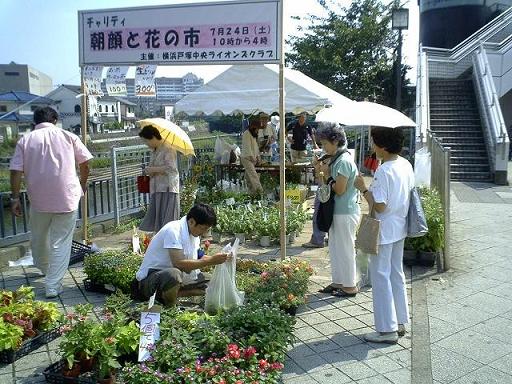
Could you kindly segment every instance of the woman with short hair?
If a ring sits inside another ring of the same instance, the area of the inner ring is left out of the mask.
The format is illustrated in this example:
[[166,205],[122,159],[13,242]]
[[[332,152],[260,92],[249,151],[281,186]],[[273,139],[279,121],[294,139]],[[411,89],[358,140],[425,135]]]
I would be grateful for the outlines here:
[[166,223],[180,219],[179,188],[179,174],[177,166],[177,155],[176,151],[164,145],[160,132],[154,125],[147,125],[140,130],[139,135],[145,142],[148,147],[152,149],[151,157],[148,165],[145,169],[146,174],[150,175],[150,204],[145,216],[140,226],[140,230],[151,232],[158,232]]
[[329,230],[329,253],[331,264],[332,283],[319,291],[323,293],[330,293],[339,297],[354,297],[357,293],[355,248],[354,246],[356,230],[360,219],[360,208],[358,202],[358,193],[354,186],[354,180],[358,173],[357,167],[351,155],[346,149],[346,137],[343,127],[335,123],[324,123],[320,122],[316,137],[321,143],[325,153],[332,157],[327,165],[321,165],[320,169],[326,178],[330,178],[330,186],[335,193],[333,221]]
[[369,269],[372,286],[374,315],[376,332],[365,335],[365,339],[370,342],[387,343],[393,344],[398,342],[398,337],[405,335],[405,325],[409,320],[408,304],[403,267],[403,254],[404,240],[407,235],[407,215],[409,206],[410,192],[414,186],[414,174],[411,163],[399,155],[402,150],[404,136],[401,128],[393,128],[374,127],[371,131],[371,137],[373,141],[373,148],[377,157],[382,163],[376,171],[371,185],[368,189],[361,175],[356,178],[355,186],[374,209],[376,218],[380,221],[380,233],[378,254],[369,256]]

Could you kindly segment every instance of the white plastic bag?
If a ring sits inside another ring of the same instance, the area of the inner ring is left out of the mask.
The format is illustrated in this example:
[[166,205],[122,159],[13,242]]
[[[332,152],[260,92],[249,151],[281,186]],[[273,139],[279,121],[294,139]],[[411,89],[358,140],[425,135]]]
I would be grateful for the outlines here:
[[427,147],[424,147],[415,152],[415,158],[414,170],[415,176],[415,184],[417,187],[422,186],[430,187],[431,169],[431,155],[428,151]]
[[236,273],[236,256],[240,240],[236,239],[232,247],[229,243],[221,252],[232,254],[232,259],[216,266],[211,279],[206,290],[205,303],[205,311],[210,314],[215,314],[222,309],[227,309],[234,306],[240,306],[243,304],[245,296],[243,292],[237,290],[235,277]]

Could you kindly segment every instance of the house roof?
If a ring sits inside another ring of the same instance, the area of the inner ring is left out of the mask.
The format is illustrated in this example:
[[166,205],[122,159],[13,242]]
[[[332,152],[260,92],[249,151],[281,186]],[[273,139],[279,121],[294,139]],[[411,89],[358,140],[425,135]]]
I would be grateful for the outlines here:
[[81,93],[81,87],[80,85],[76,85],[62,84],[61,86],[68,89],[73,92],[78,94]]
[[0,93],[0,101],[5,101],[23,103],[32,102],[36,102],[39,104],[48,104],[50,105],[54,103],[52,99],[22,91],[9,91],[11,92]]
[[33,122],[33,117],[32,115],[20,114],[16,112],[8,112],[10,113],[2,114],[0,116],[0,122],[29,122],[29,123]]

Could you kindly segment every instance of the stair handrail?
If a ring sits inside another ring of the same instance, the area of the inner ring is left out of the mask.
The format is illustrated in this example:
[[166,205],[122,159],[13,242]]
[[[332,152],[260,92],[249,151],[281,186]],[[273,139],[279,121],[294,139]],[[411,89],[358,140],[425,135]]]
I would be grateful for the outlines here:
[[417,81],[416,106],[416,142],[418,146],[423,146],[427,140],[427,135],[430,130],[430,118],[429,95],[429,81],[427,55],[420,45],[418,56]]
[[492,74],[483,42],[474,54],[472,58],[474,68],[473,75],[479,108],[483,121],[484,130],[491,168],[496,184],[506,184],[507,175],[509,148],[510,143],[501,109]]
[[492,75],[492,73],[483,44],[480,44],[479,48],[475,53],[473,57],[474,66],[479,77],[482,81],[483,88],[482,89],[483,93],[482,94],[487,107],[491,114],[489,123],[492,130],[493,135],[496,139],[496,143],[502,143],[508,137],[506,127],[500,106],[499,100]]

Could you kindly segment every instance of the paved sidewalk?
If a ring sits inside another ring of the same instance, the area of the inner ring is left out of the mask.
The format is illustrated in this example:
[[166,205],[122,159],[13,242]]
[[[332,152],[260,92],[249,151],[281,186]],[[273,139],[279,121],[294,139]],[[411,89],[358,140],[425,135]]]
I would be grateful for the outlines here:
[[[307,250],[299,245],[309,240],[311,229],[310,223],[293,245],[288,248],[288,255],[310,260],[316,272],[312,279],[308,304],[299,309],[295,333],[298,342],[289,350],[285,366],[283,379],[285,383],[357,383],[365,384],[384,383],[409,384],[411,375],[411,334],[409,333],[396,345],[375,345],[364,342],[362,338],[363,334],[371,331],[373,323],[371,290],[365,290],[353,299],[343,299],[317,293],[318,289],[330,282],[330,270],[327,248]],[[0,384],[14,383],[19,384],[45,382],[41,372],[49,365],[58,359],[57,351],[58,339],[12,364],[0,367]],[[104,295],[86,292],[81,281],[85,278],[82,268],[79,264],[70,268],[64,281],[65,291],[56,301],[64,313],[78,303],[91,302],[98,312],[104,302]],[[15,289],[22,284],[34,285],[38,299],[44,300],[44,290],[43,279],[35,268],[11,268],[1,274],[1,288]],[[279,258],[279,251],[277,247],[262,248],[250,242],[244,245],[241,256],[264,260]],[[101,248],[126,248],[130,242],[131,231],[120,235],[107,235],[94,239]],[[407,274],[409,282],[411,273],[408,269]]]
[[428,319],[430,334],[431,370],[434,383],[475,384],[505,384],[512,383],[512,244],[509,239],[512,226],[512,187],[478,183],[452,183],[451,208],[451,235],[452,269],[446,273],[424,281],[428,298]]

